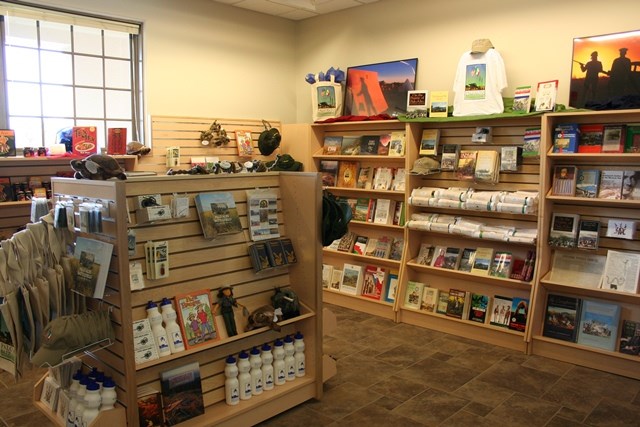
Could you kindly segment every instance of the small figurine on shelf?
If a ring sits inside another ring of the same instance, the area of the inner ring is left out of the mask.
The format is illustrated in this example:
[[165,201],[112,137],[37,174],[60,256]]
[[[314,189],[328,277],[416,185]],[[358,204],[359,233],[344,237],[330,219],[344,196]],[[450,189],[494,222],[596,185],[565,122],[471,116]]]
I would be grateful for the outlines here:
[[248,309],[240,303],[238,303],[233,294],[233,290],[231,286],[224,286],[218,290],[217,296],[218,300],[214,307],[214,312],[217,312],[218,307],[220,307],[228,337],[237,335],[237,331],[234,311],[234,307],[242,307],[243,315],[248,316]]

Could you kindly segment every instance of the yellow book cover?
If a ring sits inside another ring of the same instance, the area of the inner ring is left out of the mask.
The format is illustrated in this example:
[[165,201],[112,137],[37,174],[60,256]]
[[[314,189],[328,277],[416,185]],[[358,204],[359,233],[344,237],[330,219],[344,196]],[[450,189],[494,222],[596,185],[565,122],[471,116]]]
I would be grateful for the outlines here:
[[432,91],[430,95],[430,117],[447,117],[448,111],[448,91]]

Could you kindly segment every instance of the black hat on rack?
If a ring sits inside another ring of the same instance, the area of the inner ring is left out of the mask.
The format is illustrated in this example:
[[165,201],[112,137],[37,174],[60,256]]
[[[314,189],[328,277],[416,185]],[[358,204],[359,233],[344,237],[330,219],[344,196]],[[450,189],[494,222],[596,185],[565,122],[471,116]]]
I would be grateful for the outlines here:
[[262,120],[265,130],[259,135],[258,142],[258,148],[261,154],[265,156],[269,156],[279,147],[281,140],[281,135],[278,129],[272,127],[269,123],[264,120]]

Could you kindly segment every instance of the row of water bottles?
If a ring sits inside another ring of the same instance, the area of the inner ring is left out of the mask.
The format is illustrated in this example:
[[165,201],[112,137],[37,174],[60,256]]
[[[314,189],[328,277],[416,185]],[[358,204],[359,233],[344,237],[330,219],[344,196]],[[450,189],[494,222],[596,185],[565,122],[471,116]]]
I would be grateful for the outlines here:
[[251,397],[273,389],[297,378],[305,376],[305,346],[302,333],[298,332],[292,337],[288,335],[281,339],[277,339],[273,344],[273,351],[271,344],[265,343],[259,348],[254,346],[249,353],[242,351],[238,356],[237,362],[235,356],[230,356],[226,359],[225,376],[225,386],[226,404],[231,405],[236,405],[242,400],[249,400]]
[[91,372],[85,375],[80,369],[73,375],[71,384],[69,388],[69,397],[70,399],[66,416],[66,427],[85,427],[90,425],[93,420],[97,417],[100,411],[113,409],[117,398],[115,387],[117,387],[110,377],[105,377],[103,373],[94,368]]
[[185,350],[184,342],[180,327],[177,322],[177,314],[172,305],[171,300],[167,298],[163,298],[159,308],[155,302],[149,301],[146,308],[148,318],[158,351],[158,355],[161,357],[180,352]]

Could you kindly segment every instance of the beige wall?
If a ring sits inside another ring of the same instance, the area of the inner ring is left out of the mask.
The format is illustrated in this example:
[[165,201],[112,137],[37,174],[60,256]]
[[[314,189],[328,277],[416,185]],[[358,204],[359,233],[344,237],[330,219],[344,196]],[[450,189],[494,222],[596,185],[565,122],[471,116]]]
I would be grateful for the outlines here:
[[489,38],[505,59],[509,86],[502,96],[512,96],[514,87],[552,79],[560,79],[559,102],[567,104],[573,37],[639,30],[640,2],[636,0],[617,0],[608,2],[589,0],[546,0],[524,1],[502,0],[387,0],[302,21],[290,21],[204,0],[31,0],[39,3],[143,21],[145,26],[145,87],[147,115],[167,115],[281,120],[285,123],[306,123],[311,121],[310,88],[303,78],[306,73],[325,70],[330,66],[342,67],[418,57],[418,89],[450,90],[458,60],[476,38]]
[[[504,58],[509,86],[502,94],[510,98],[516,85],[535,85],[540,81],[559,79],[559,103],[568,104],[569,84],[573,38],[626,31],[640,30],[640,2],[635,0],[596,1],[590,0],[542,0],[526,1],[504,0],[382,0],[376,3],[299,22],[296,50],[298,122],[311,122],[311,102],[309,85],[303,81],[304,74],[338,66],[344,70],[350,66],[418,57],[417,89],[449,90],[451,101],[453,79],[460,55],[470,49],[473,39],[489,38]],[[602,64],[608,70],[611,64]]]

